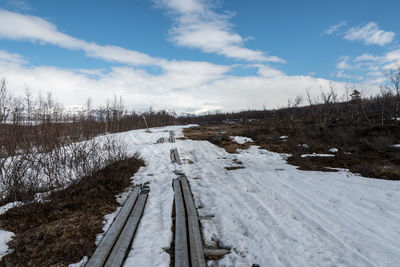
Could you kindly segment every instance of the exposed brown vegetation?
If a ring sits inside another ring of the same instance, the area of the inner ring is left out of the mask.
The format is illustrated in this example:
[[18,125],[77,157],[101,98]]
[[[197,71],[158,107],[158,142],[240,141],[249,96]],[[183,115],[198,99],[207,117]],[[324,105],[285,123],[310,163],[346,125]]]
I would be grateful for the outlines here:
[[40,203],[33,203],[12,209],[0,216],[0,228],[17,234],[8,245],[15,251],[3,258],[0,264],[2,266],[63,266],[80,261],[85,256],[89,256],[94,252],[96,235],[102,232],[102,226],[103,216],[113,212],[118,205],[114,196],[124,191],[130,184],[132,175],[145,163],[137,158],[130,158],[112,164],[90,176],[85,177],[63,190],[55,192]]
[[252,143],[248,142],[244,144],[239,144],[233,141],[229,136],[240,135],[241,131],[241,127],[237,125],[221,125],[213,125],[198,127],[186,128],[183,130],[185,137],[189,138],[193,140],[206,140],[214,144],[224,148],[228,153],[236,153],[237,149],[248,149]]
[[[290,130],[290,122],[282,118],[271,118],[259,121],[230,124],[205,125],[184,130],[185,136],[195,140],[212,140],[214,136],[221,136],[220,132],[225,132],[225,142],[212,142],[226,149],[229,153],[233,153],[240,146],[229,140],[229,136],[234,135],[250,137],[254,140],[254,144],[270,151],[293,154],[288,159],[288,163],[295,165],[304,170],[335,171],[329,168],[346,168],[353,172],[369,177],[395,180],[400,179],[400,151],[390,145],[400,142],[400,131],[396,125],[389,125],[372,127],[368,124],[360,125],[354,125],[347,121],[329,123],[322,130],[319,126],[305,120],[296,120]],[[331,153],[336,157],[300,157],[307,153]],[[333,153],[328,151],[332,148],[337,148],[339,152]],[[284,139],[279,138],[284,135],[289,137]],[[236,148],[231,150],[230,143]],[[247,142],[246,146],[252,145]]]

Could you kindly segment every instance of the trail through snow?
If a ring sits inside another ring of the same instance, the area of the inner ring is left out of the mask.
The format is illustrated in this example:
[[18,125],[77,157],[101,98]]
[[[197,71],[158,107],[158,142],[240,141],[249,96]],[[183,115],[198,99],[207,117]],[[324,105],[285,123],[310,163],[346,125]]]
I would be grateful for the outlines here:
[[[173,199],[172,179],[176,178],[174,171],[178,169],[186,174],[190,183],[199,215],[216,215],[211,220],[201,221],[203,235],[206,245],[211,247],[217,245],[231,249],[231,253],[218,262],[209,262],[209,266],[251,266],[256,263],[262,266],[400,266],[400,186],[399,182],[364,178],[343,170],[333,173],[306,171],[301,171],[285,162],[284,155],[266,151],[254,146],[237,154],[229,154],[225,150],[205,141],[178,140],[174,143],[155,144],[160,137],[168,138],[170,130],[174,131],[177,138],[182,136],[182,126],[167,127],[151,129],[151,133],[140,130],[117,134],[126,139],[132,152],[140,152],[146,163],[133,178],[137,184],[149,182],[150,192],[147,204],[130,252],[124,266],[169,266],[170,257],[166,251],[170,246],[173,235],[171,231],[172,222],[171,218]],[[169,154],[171,148],[178,148],[183,165],[171,164]],[[239,160],[245,168],[229,171],[224,167],[235,166]]]
[[[177,178],[173,172],[177,168],[184,172],[189,180],[200,215],[216,215],[212,219],[201,222],[203,236],[208,247],[216,245],[231,248],[231,252],[218,262],[209,262],[210,266],[251,266],[256,263],[262,266],[397,266],[400,262],[400,186],[399,182],[364,178],[344,171],[334,173],[301,171],[286,163],[283,155],[266,151],[254,146],[237,154],[229,154],[225,150],[205,141],[179,140],[174,143],[155,144],[158,138],[169,136],[168,130],[174,130],[177,137],[181,137],[182,126],[151,129],[152,133],[147,133],[143,130],[129,132],[120,135],[130,141],[130,150],[139,152],[148,164],[133,177],[138,184],[148,182],[151,189],[147,205],[131,250],[125,266],[169,266],[169,255],[165,251],[170,245],[172,237],[171,226],[171,216],[173,200],[172,179]],[[179,166],[170,162],[169,152],[170,148],[177,148],[184,164]],[[235,165],[234,160],[242,162],[245,169],[229,171],[223,167]]]

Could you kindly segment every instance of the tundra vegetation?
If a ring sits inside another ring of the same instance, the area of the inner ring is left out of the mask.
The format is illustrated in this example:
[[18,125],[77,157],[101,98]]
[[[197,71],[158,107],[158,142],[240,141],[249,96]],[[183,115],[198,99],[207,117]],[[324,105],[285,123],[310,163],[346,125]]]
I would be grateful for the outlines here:
[[102,232],[104,216],[114,212],[119,205],[116,200],[116,195],[122,193],[131,185],[132,177],[144,163],[138,154],[127,150],[125,142],[109,133],[115,133],[140,128],[171,125],[177,120],[165,111],[155,112],[151,110],[143,113],[130,112],[125,109],[121,98],[115,97],[104,106],[96,109],[92,108],[92,101],[88,99],[86,108],[73,112],[62,107],[51,94],[34,97],[28,88],[23,96],[14,96],[8,91],[6,79],[0,79],[0,205],[14,201],[18,205],[0,216],[0,229],[13,232],[15,235],[8,245],[12,252],[1,259],[0,266],[61,266],[80,261],[83,256],[89,256],[94,252],[96,236]]
[[39,94],[35,99],[28,87],[23,96],[13,96],[7,91],[7,79],[0,79],[0,203],[6,203],[12,201],[28,201],[33,199],[36,193],[45,192],[66,187],[81,177],[88,176],[110,164],[128,158],[123,142],[111,136],[106,136],[101,140],[95,137],[107,133],[113,133],[146,127],[145,123],[151,126],[162,126],[169,125],[175,122],[175,118],[164,111],[155,112],[151,110],[142,114],[127,111],[121,98],[115,97],[97,110],[92,107],[92,100],[88,99],[85,108],[74,112],[64,109],[54,98],[50,93],[45,96]]
[[[380,86],[379,94],[365,97],[363,88],[347,87],[341,96],[333,82],[329,88],[322,89],[319,97],[313,98],[307,89],[303,98],[299,96],[289,100],[287,106],[274,110],[251,110],[234,113],[216,113],[182,119],[182,123],[198,123],[201,127],[185,129],[186,136],[193,139],[210,141],[225,148],[229,152],[234,152],[238,148],[249,145],[237,145],[228,137],[236,135],[249,137],[254,140],[254,144],[271,151],[290,154],[287,162],[305,170],[337,171],[333,168],[344,168],[367,177],[396,180],[400,180],[400,148],[396,145],[400,144],[400,65],[388,73],[388,80],[386,84]],[[334,157],[307,157],[303,155],[312,153],[331,153]]]

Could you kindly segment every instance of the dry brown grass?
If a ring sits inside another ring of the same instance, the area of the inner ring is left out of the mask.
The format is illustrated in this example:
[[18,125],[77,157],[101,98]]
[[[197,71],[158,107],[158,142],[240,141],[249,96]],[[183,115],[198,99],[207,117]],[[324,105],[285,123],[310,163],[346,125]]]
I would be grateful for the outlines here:
[[245,149],[249,148],[252,143],[248,142],[244,144],[239,144],[231,140],[230,137],[231,136],[241,135],[243,128],[237,125],[212,125],[210,126],[202,126],[189,128],[185,128],[183,131],[185,137],[194,140],[206,140],[212,143],[224,148],[228,153],[236,153],[236,149]]
[[17,234],[8,246],[15,251],[4,257],[0,264],[2,266],[63,266],[80,261],[85,256],[91,256],[95,249],[95,241],[96,235],[102,232],[102,223],[104,215],[114,212],[118,205],[115,199],[116,195],[124,191],[130,185],[132,176],[144,163],[141,159],[131,158],[110,165],[91,176],[85,178],[65,189],[57,192],[48,197],[44,203],[33,203],[12,209],[0,216],[0,228]]

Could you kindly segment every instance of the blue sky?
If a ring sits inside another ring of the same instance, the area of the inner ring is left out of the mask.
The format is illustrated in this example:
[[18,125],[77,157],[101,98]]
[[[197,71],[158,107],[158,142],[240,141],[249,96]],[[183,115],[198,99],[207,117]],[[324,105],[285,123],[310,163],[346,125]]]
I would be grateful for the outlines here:
[[88,0],[50,1],[0,0],[0,75],[7,78],[10,91],[19,95],[27,86],[35,93],[49,91],[66,106],[83,104],[89,96],[99,105],[115,95],[122,95],[128,108],[141,109],[151,106],[159,108],[171,108],[179,111],[236,110],[251,108],[276,108],[287,104],[287,100],[298,95],[304,96],[307,88],[316,100],[320,92],[333,84],[339,92],[346,86],[361,88],[369,94],[378,93],[378,86],[385,82],[385,73],[400,60],[398,11],[400,7],[400,1],[316,1],[214,0],[162,0],[100,1]]

